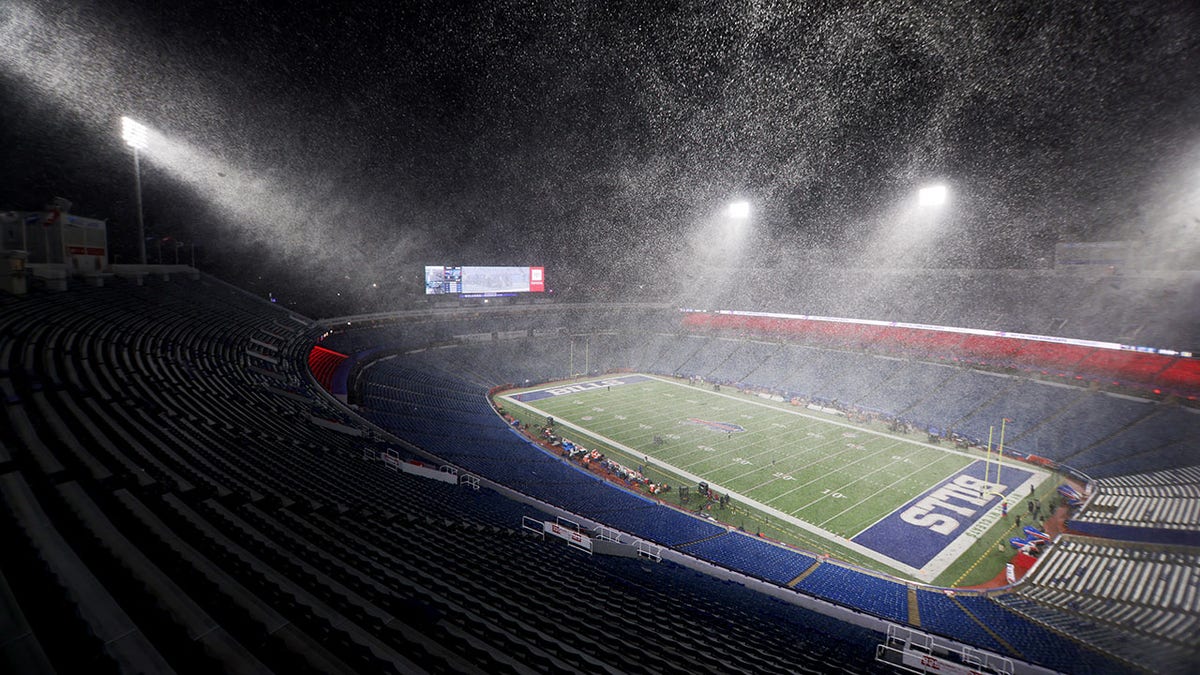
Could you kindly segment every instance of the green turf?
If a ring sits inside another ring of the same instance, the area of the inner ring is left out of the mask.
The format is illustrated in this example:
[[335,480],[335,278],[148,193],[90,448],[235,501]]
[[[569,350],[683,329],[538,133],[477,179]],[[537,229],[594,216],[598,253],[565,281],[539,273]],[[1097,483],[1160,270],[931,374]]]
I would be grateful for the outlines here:
[[[559,424],[559,433],[588,447],[596,446],[631,467],[646,464],[649,479],[676,485],[695,485],[688,473],[824,530],[830,534],[809,531],[769,513],[737,504],[713,515],[723,521],[812,550],[896,574],[896,570],[844,546],[839,538],[850,538],[977,458],[848,425],[841,419],[731,391],[719,392],[670,381],[650,381],[574,393],[530,402],[531,412],[511,403],[507,408],[528,423],[538,424],[547,416],[579,426],[584,432]],[[986,557],[971,569],[971,579],[996,572],[1001,555]],[[746,431],[727,433],[688,421],[692,418],[739,425]],[[964,560],[938,577],[949,584],[976,560]],[[971,550],[986,553],[988,545],[995,546],[996,536],[990,536]],[[588,433],[613,441],[612,445],[589,437]],[[654,445],[656,435],[664,441]]]

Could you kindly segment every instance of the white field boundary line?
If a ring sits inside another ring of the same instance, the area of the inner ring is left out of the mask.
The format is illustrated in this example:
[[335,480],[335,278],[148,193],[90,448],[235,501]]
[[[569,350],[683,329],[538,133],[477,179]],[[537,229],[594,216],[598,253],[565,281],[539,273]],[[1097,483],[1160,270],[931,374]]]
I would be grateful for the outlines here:
[[[952,541],[921,569],[909,572],[922,581],[929,582],[939,575],[970,547],[1001,518],[1002,505],[998,502],[970,527]],[[723,397],[831,424],[845,428],[868,433],[885,438],[894,439],[965,457],[975,461],[982,461],[977,457],[960,451],[856,426],[753,400],[746,400],[736,395],[712,391],[644,373],[647,378],[689,389],[698,389],[711,395]],[[1025,464],[1021,464],[1021,469],[1031,471],[1033,475],[1019,486],[1015,486],[1009,493],[1015,497],[1009,507],[1010,512],[1026,498],[1020,495],[1029,495],[1029,487],[1042,484],[1051,474]],[[857,536],[885,518],[890,517],[895,512],[889,512],[876,521],[853,536]],[[891,564],[906,571],[916,569],[894,560]],[[848,544],[859,545],[849,540],[844,541]]]
[[[922,466],[919,466],[908,473],[900,476],[894,481],[885,486],[885,489],[889,489],[899,484],[909,480],[914,476],[922,472],[928,471],[930,466],[940,461],[940,457]],[[838,517],[857,507],[857,504],[852,504],[842,511],[836,514],[820,524],[823,525],[830,520]],[[863,529],[849,537],[852,539],[862,533]],[[887,466],[891,467],[892,463]]]
[[[806,530],[827,540],[854,551],[864,556],[920,579],[921,571],[876,551],[851,541],[779,510],[756,501],[712,482],[708,481],[711,488],[728,495],[747,506],[771,515],[782,521]],[[695,483],[706,481],[706,479],[635,450],[613,440],[567,421],[556,418],[555,423],[572,429],[628,453],[635,458],[640,454],[652,464],[681,476]],[[540,416],[548,416],[548,413],[524,402],[516,400],[508,395],[501,395],[500,398],[509,404],[524,408]]]
[[[1027,499],[1029,494],[1028,489],[1031,483],[1035,486],[1039,485],[1047,479],[1052,474],[1027,465],[1022,465],[1019,470],[1030,471],[1034,474],[1019,486],[1014,486],[1009,493],[1012,497],[1012,502],[1009,506],[1009,512],[1014,511],[1015,506]],[[991,516],[991,512],[983,517],[967,530],[980,530],[980,525],[987,521],[989,526],[994,523],[995,519],[988,520]],[[856,537],[891,515],[887,514],[863,528],[852,537]],[[998,519],[1003,501],[989,510],[995,512]],[[1025,497],[1020,496],[1022,487],[1026,493]],[[974,461],[985,461],[980,458]]]
[[[743,503],[861,554],[867,557],[891,566],[929,584],[971,546],[1001,518],[1001,504],[996,504],[977,521],[951,542],[920,570],[845,538],[709,481],[710,487],[727,494]],[[925,447],[977,461],[982,459],[960,451],[873,430],[753,400],[747,400],[744,395],[726,394],[648,374],[640,374],[646,378],[687,389],[694,389],[708,395],[722,397],[877,436]],[[642,453],[564,420],[555,421],[627,452],[634,457],[640,454],[651,463],[695,482],[706,480],[694,474]],[[1013,503],[1008,506],[1011,512],[1023,499],[1020,495],[1029,493],[1029,487],[1042,484],[1051,474],[1025,464],[1020,464],[1022,470],[1030,471],[1034,474],[1019,486],[1014,486],[1009,494],[1014,496]],[[502,399],[543,415],[549,414],[503,394]],[[859,532],[855,537],[894,513],[889,512]]]
[[947,448],[925,442],[913,440],[905,437],[857,426],[834,420],[805,413],[800,410],[791,410],[780,406],[764,403],[753,398],[747,399],[746,395],[736,395],[706,390],[700,387],[680,383],[654,375],[642,374],[645,377],[680,387],[691,389],[698,389],[710,395],[723,397],[744,403],[754,405],[813,420],[885,438],[894,439],[926,447],[950,454],[956,454],[974,460],[979,458],[973,455],[955,449]]

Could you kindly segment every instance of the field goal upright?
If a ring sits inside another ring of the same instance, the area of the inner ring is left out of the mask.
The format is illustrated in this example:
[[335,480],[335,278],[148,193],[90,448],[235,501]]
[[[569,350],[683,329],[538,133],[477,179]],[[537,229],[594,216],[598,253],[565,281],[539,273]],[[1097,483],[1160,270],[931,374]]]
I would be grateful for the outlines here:
[[996,452],[993,472],[992,444],[995,427],[990,425],[985,460],[984,484],[981,488],[981,493],[997,496],[1003,498],[1007,496],[1000,490],[1005,486],[1000,481],[1003,466],[1002,461],[1006,423],[1011,420],[1005,416],[1002,420],[998,447]]

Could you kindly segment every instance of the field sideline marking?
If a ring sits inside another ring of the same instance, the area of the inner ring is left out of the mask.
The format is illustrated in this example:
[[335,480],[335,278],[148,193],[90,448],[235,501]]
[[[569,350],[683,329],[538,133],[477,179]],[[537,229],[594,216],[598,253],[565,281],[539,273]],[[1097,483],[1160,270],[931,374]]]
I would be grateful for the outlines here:
[[[907,573],[920,580],[930,582],[946,569],[1000,519],[1001,504],[994,505],[971,527],[961,534],[919,570],[851,540],[871,527],[874,523],[847,539],[820,527],[735,492],[727,490],[709,480],[712,488],[736,498],[744,503],[877,561]],[[717,396],[790,414],[803,418],[877,436],[894,441],[911,444],[966,458],[972,462],[985,460],[965,452],[870,429],[755,400],[756,396],[727,394],[645,373],[640,373],[644,378],[683,388],[696,390],[707,395]],[[650,462],[696,482],[704,479],[690,472],[639,452],[599,434],[564,420],[557,420],[562,424],[626,452],[635,458],[639,453]],[[1033,474],[1030,479],[1011,490],[1009,496],[1014,502],[1010,507],[1014,508],[1024,499],[1019,495],[1031,485],[1042,485],[1051,474],[1022,462],[1021,468]],[[503,394],[503,399],[542,415],[548,413]],[[895,513],[890,512],[877,519],[876,524]]]
[[[902,460],[891,459],[888,463],[865,473],[858,473],[856,478],[840,487],[831,489],[830,493],[825,493],[796,510],[804,510],[830,497],[833,492],[839,493],[877,473],[890,469],[897,464],[903,464]],[[861,458],[847,464],[840,464],[839,469],[851,466],[867,460],[874,460],[880,453],[893,451],[890,445],[871,456]],[[851,505],[858,507],[861,503]]]
[[[928,471],[929,467],[939,462],[943,458],[938,458],[924,465],[916,468],[886,486],[885,489],[890,489],[899,484],[910,479],[921,472]],[[822,525],[830,520],[839,517],[858,505],[858,503],[850,506],[823,522]],[[870,527],[870,525],[851,535],[849,538],[852,539],[857,536]],[[962,470],[961,468],[947,475],[947,479]],[[872,525],[881,521],[884,518],[879,518]],[[946,480],[946,477],[941,480]],[[903,461],[899,463],[905,463]]]
[[[930,582],[952,564],[1001,519],[1001,504],[997,503],[987,511],[970,527],[965,530],[925,565],[924,569],[911,572],[916,578]],[[706,391],[711,394],[811,419],[878,436],[907,442],[967,458],[973,462],[986,460],[961,451],[931,444],[815,416],[803,412],[744,398],[736,395],[706,390],[702,387],[688,385],[650,374],[642,374],[647,378],[681,387]],[[1032,473],[1031,478],[1019,485],[1013,487],[1008,496],[1014,502],[1009,506],[1014,509],[1024,499],[1021,495],[1031,484],[1036,487],[1044,483],[1050,474],[1030,465],[1022,463],[1021,468]],[[895,560],[892,565],[907,571],[915,569]],[[880,518],[877,523],[894,514],[890,512]],[[857,536],[873,525],[852,536]],[[847,540],[851,545],[858,543]],[[976,530],[979,534],[973,535]]]
[[[707,480],[711,488],[737,499],[746,505],[774,516],[778,519],[811,532],[838,545],[852,550],[864,556],[915,577],[920,578],[924,576],[919,569],[910,566],[881,553],[786,513],[716,484]],[[565,426],[626,452],[632,457],[642,454],[650,463],[673,472],[695,483],[704,482],[706,479],[635,450],[595,432],[588,430],[569,421],[556,418],[555,423]],[[506,395],[499,396],[507,402],[542,416],[550,416],[547,412]]]
[[[904,482],[921,472],[928,471],[930,466],[933,466],[939,462],[944,458],[938,458],[933,461],[918,467],[911,471],[896,479],[884,486],[884,490],[892,489],[894,485]],[[895,509],[890,512],[882,515],[878,518],[871,522],[871,524],[852,534],[850,537],[852,539],[869,530],[880,522],[885,518],[895,513]],[[953,471],[948,473],[946,477],[937,481],[940,483],[948,478],[952,478],[967,467],[971,465],[969,461],[967,465],[961,466]],[[906,464],[902,460],[899,464]],[[928,492],[930,488],[926,488],[925,491]],[[840,513],[834,516],[835,517],[842,514]],[[904,504],[900,504],[900,506],[904,506]]]
[[[823,500],[834,492],[838,492],[871,474],[884,469],[896,463],[896,460],[891,460],[885,465],[866,474],[858,474],[858,478],[837,488],[833,489],[808,503],[794,510],[793,512],[801,511]],[[876,460],[881,454],[892,451],[894,444],[879,449],[870,454],[857,456],[854,460],[847,463],[839,463],[837,470],[856,465],[862,462]],[[817,476],[771,498],[774,501],[829,478],[829,474]],[[844,449],[840,449],[828,455],[827,458],[837,460],[840,456],[849,453]],[[809,464],[807,468],[813,465]]]
[[753,400],[746,400],[744,393],[742,397],[722,392],[711,391],[698,387],[677,382],[654,375],[644,373],[643,376],[657,381],[681,387],[701,390],[713,395],[723,397],[809,419],[831,424],[856,431],[867,433],[886,438],[896,439],[948,453],[955,454],[975,460],[980,458],[961,451],[874,430],[805,413],[800,410],[794,410]]

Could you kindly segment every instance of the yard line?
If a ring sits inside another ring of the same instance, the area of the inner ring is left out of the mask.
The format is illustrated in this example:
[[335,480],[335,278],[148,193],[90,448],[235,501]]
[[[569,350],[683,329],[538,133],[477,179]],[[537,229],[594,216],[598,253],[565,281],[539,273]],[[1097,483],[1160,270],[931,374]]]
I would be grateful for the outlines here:
[[[737,453],[745,453],[749,448],[754,447],[754,444],[750,444],[738,443],[736,448],[732,448],[720,453],[713,455],[703,455],[707,458],[714,459],[730,454]],[[779,452],[779,447],[775,446],[749,456],[755,456],[775,452]],[[809,448],[804,450],[805,453],[810,452]],[[720,441],[715,442],[720,444]]]
[[[830,441],[826,441],[820,445],[803,449],[798,453],[791,455],[788,459],[794,459],[798,458],[802,455],[807,455],[819,452],[825,445],[836,442],[835,439]],[[737,476],[730,480],[736,480],[749,475],[767,467],[763,465],[755,469],[746,472]],[[792,471],[797,471],[806,468],[811,467],[812,463],[808,463]],[[769,450],[765,452],[771,452],[774,450]],[[766,453],[759,453],[760,455]]]
[[[875,473],[887,468],[898,462],[894,459],[886,464],[870,472],[859,474],[857,478],[826,494],[792,512],[801,511],[825,499],[833,492],[839,492]],[[880,454],[887,452],[896,445],[894,444],[885,447],[852,463],[843,466],[850,466],[869,459],[873,459]]]
[[[906,444],[937,451],[938,457],[882,488],[888,490],[937,464],[943,457],[958,456],[977,463],[983,459],[968,453],[767,403],[742,394],[715,392],[646,374],[641,388],[629,387],[630,396],[612,402],[593,392],[578,392],[588,399],[579,406],[551,398],[538,401],[575,417],[597,405],[606,408],[595,422],[588,420],[589,426],[602,426],[604,432],[619,434],[626,441],[641,443],[660,433],[680,436],[655,451],[659,456],[646,458],[647,462],[692,481],[706,480],[711,488],[764,513],[924,581],[933,581],[974,538],[966,531],[920,571],[852,540],[829,531],[822,527],[862,505],[862,499],[816,525],[745,495],[779,480],[773,477],[740,493],[719,484],[737,482],[771,467],[757,464],[745,471],[727,464],[703,471],[723,476],[733,468],[739,472],[724,482],[702,477],[677,467],[681,458],[696,457],[699,450],[693,446],[709,442],[699,429],[685,431],[678,423],[680,417],[694,416],[696,409],[687,407],[688,393],[670,394],[661,390],[669,385],[696,391],[689,397],[703,403],[707,396],[721,396],[735,402],[733,410],[721,410],[723,417],[742,416],[745,406],[756,406],[774,411],[773,415],[788,415],[799,424],[788,423],[784,438],[772,433],[778,430],[765,428],[748,430],[754,437],[739,436],[737,448],[719,448],[719,440],[710,444],[719,449],[685,465],[689,467],[718,465],[737,452],[751,461],[778,453],[788,460],[780,465],[788,474],[808,470],[826,475],[839,467],[829,465],[843,459],[851,449],[832,451],[831,447],[845,440],[840,433],[811,446],[812,439],[800,435],[826,424],[869,437],[852,443],[874,447],[876,438],[885,439],[884,445],[841,467],[881,459],[881,455]],[[562,425],[639,458],[642,452],[626,446],[609,437],[563,420]],[[897,459],[844,485],[841,490],[895,466]],[[541,409],[501,394],[501,398],[540,415]],[[614,414],[638,415],[642,423],[609,419]],[[1029,485],[1045,479],[1047,474],[1034,469]],[[820,481],[818,477],[784,493],[781,497]],[[706,417],[724,406],[706,405]],[[634,427],[644,423],[654,428],[639,431]],[[801,508],[806,509],[823,500],[823,496]],[[765,418],[755,415],[755,427]],[[875,521],[895,515],[893,510]],[[998,519],[998,507],[992,509]],[[766,417],[773,426],[779,424]],[[645,415],[648,408],[655,412]]]
[[[673,447],[668,451],[674,462],[690,470],[707,463],[716,463],[725,458],[739,454],[750,460],[782,452],[791,460],[797,453],[776,443],[777,437],[760,429],[751,429],[738,434],[736,446],[729,448],[717,434],[684,433],[681,445],[690,446],[677,453]],[[607,413],[643,411],[644,403],[624,398],[624,403],[611,401],[608,393],[600,390],[591,390],[569,395],[573,397],[582,395],[591,404],[603,399],[607,401],[605,415],[597,415],[600,419],[587,421],[589,427],[611,435],[617,435],[639,447],[659,432],[666,433],[672,425],[663,423],[669,420],[679,424],[678,418],[691,416],[696,410],[676,401],[701,401],[710,394],[705,390],[697,391],[692,399],[675,399],[660,408],[654,417],[648,418],[643,414],[633,414],[644,422],[654,422],[654,430],[639,434],[633,430],[639,421],[610,422]],[[623,391],[653,394],[670,385],[666,382],[647,381],[654,389],[648,391],[643,387]],[[737,410],[747,408],[744,401],[736,401],[732,413],[739,418],[752,417]],[[797,430],[819,427],[823,421],[804,419]],[[786,411],[772,410],[767,415],[778,417]],[[814,454],[814,448],[804,448],[804,455]],[[567,409],[567,416],[581,408]],[[696,458],[689,462],[679,462],[685,458]],[[662,454],[665,448],[659,447],[656,451]],[[753,467],[750,472],[760,470]]]
[[[771,499],[767,503],[773,502],[791,493],[809,486],[825,478],[827,475],[820,475],[787,491]],[[888,448],[886,448],[874,451],[848,464],[843,464],[839,465],[839,469],[855,465],[863,461],[874,458]],[[842,455],[850,451],[848,450],[841,450],[822,459],[836,459]],[[805,468],[813,467],[812,463]],[[853,448],[850,450],[858,450]]]
[[[722,392],[708,392],[714,396],[720,396],[734,400],[738,400],[750,405],[754,405],[779,411],[786,414],[819,421],[860,432],[891,439],[898,439],[906,442],[951,454],[955,454],[972,459],[980,459],[976,456],[953,448],[948,448],[871,429],[857,426],[844,422],[822,418],[796,410],[791,410],[753,400],[746,400],[735,395]],[[697,388],[690,385],[670,381],[659,376],[648,374],[643,374],[647,378],[680,387],[689,388]]]
[[[735,453],[744,454],[747,459],[761,456],[769,453],[781,451],[779,445],[771,445],[762,450],[758,450],[748,453],[758,446],[769,443],[776,437],[768,433],[764,434],[762,430],[749,430],[746,432],[740,433],[735,437],[737,440],[736,447],[724,450],[720,450],[725,438],[713,433],[712,448],[722,451],[714,454],[710,453],[700,455],[707,459],[717,459]],[[756,439],[761,439],[750,443],[743,441],[752,433]],[[687,450],[687,455],[697,452],[700,448]]]
[[[857,543],[741,494],[709,480],[710,487],[719,492],[725,494],[747,506],[751,507],[789,524],[831,541],[842,547],[847,548],[862,556],[876,561],[914,577],[921,578],[922,571],[884,554]],[[563,420],[561,424],[630,454],[635,457],[640,453],[620,443],[567,421]],[[658,458],[649,457],[650,463],[694,482],[702,482],[704,478],[667,463]],[[524,408],[540,415],[546,415],[544,411],[528,403],[516,400],[506,395],[501,395],[500,398],[513,405]]]
[[[898,484],[907,480],[921,472],[929,469],[929,467],[939,462],[943,461],[946,457],[939,457],[924,465],[918,467],[911,472],[899,478],[886,486],[884,489],[890,489]],[[861,505],[861,501],[850,506],[819,524],[823,526],[830,521]],[[947,479],[943,478],[936,482],[930,483],[930,485],[934,485]],[[963,469],[959,468],[949,474],[951,476]],[[886,466],[891,466],[897,462],[894,461]],[[885,517],[892,514],[889,512]]]

